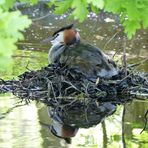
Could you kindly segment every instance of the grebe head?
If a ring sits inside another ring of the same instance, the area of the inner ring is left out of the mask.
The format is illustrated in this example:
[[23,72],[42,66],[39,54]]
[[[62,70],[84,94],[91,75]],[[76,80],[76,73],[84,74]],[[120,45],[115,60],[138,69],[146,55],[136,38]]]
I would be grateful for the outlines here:
[[[75,136],[77,133],[79,129],[79,128],[74,125],[75,124],[71,125],[70,125],[63,123],[61,115],[58,115],[60,114],[56,111],[55,110],[54,108],[50,107],[47,108],[48,115],[51,119],[52,118],[53,121],[52,122],[48,127],[53,135],[57,136],[56,137],[64,139],[66,142],[70,144],[71,142],[71,138]],[[43,125],[45,125],[44,123]]]
[[50,129],[51,133],[57,137],[60,138],[64,139],[66,142],[70,144],[71,142],[71,138],[75,136],[77,133],[79,128],[74,126],[68,125],[63,124],[58,122],[54,120],[54,121],[51,126]]
[[70,25],[65,27],[60,28],[60,29],[53,33],[52,37],[48,38],[43,41],[43,43],[49,42],[49,41],[53,44],[51,45],[63,44],[68,45],[80,42],[80,36],[78,32],[75,30],[71,28],[73,28],[73,24]]

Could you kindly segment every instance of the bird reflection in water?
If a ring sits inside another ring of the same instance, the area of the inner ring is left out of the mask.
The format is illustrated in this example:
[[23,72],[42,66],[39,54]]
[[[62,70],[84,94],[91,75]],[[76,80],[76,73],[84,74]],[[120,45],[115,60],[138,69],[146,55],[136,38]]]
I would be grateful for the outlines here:
[[40,121],[41,125],[48,127],[51,133],[57,137],[60,138],[64,139],[67,144],[70,144],[71,142],[71,138],[75,136],[76,136],[77,132],[78,132],[79,128],[88,128],[98,124],[103,121],[106,117],[113,114],[116,110],[116,105],[110,102],[103,102],[105,103],[101,103],[99,106],[95,104],[90,104],[92,105],[88,106],[88,110],[86,113],[86,111],[83,107],[78,109],[70,108],[67,111],[66,109],[66,114],[62,112],[61,111],[51,107],[48,107],[48,114],[51,119],[52,119],[52,123],[50,125],[42,122],[41,123]]

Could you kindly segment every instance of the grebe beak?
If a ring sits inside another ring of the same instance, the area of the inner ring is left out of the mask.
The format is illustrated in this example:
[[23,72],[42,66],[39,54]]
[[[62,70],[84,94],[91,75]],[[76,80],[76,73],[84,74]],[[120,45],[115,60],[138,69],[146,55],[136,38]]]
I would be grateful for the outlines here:
[[80,35],[77,31],[76,34],[76,42],[80,42]]
[[49,37],[47,38],[42,41],[41,40],[41,44],[47,44],[55,39],[53,38],[55,37]]

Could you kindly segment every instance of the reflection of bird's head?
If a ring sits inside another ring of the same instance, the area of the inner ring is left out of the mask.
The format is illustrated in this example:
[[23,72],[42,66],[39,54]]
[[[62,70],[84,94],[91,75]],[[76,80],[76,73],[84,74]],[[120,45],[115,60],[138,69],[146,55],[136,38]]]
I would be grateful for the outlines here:
[[60,29],[55,32],[54,33],[51,39],[51,42],[53,45],[59,43],[67,44],[71,44],[76,43],[80,41],[80,36],[78,32],[76,30],[72,29],[73,25],[72,23],[71,25],[64,27]]
[[71,143],[71,139],[70,138],[75,136],[78,130],[78,128],[73,126],[62,124],[56,121],[54,121],[52,125],[51,124],[50,129],[52,133],[53,134],[57,137],[64,139],[67,143]]

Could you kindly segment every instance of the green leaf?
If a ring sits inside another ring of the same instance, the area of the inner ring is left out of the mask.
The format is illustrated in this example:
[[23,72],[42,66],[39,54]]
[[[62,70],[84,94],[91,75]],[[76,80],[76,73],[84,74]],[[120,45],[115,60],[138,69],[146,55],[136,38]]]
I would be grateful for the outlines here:
[[49,7],[53,7],[51,6],[56,5],[56,0],[49,0],[51,1],[47,3]]
[[134,20],[130,21],[131,20],[125,20],[123,24],[123,25],[125,29],[125,33],[127,33],[128,38],[131,39],[134,34],[135,34],[136,30],[141,28],[140,22]]
[[122,4],[122,8],[124,8],[125,12],[126,12],[129,20],[135,20],[139,21],[140,19],[140,12],[136,6],[136,3],[133,1],[127,0],[123,3]]
[[88,12],[89,14],[88,8],[87,10],[88,5],[87,1],[83,0],[74,0],[72,4],[72,7],[74,10],[72,14],[73,16],[81,22],[83,22],[87,17]]
[[0,0],[0,5],[2,6],[5,2],[5,0]]
[[141,0],[136,0],[135,3],[137,8],[144,8],[145,6],[145,1]]
[[37,4],[38,2],[38,0],[31,0],[32,5],[33,4]]
[[5,71],[9,70],[9,68],[12,62],[11,56],[13,52],[16,48],[15,44],[16,40],[11,38],[4,38],[0,37],[0,71]]
[[141,14],[141,18],[143,27],[144,29],[148,28],[148,11],[145,11],[145,13]]
[[[0,7],[6,10],[8,10],[13,7],[14,3],[16,2],[16,0],[2,0],[2,2],[0,2]],[[1,0],[0,0],[1,1]]]
[[109,12],[114,12],[112,13],[120,14],[122,11],[122,5],[123,1],[121,0],[106,0],[105,3],[105,10]]
[[26,28],[31,24],[31,20],[29,20],[27,16],[22,15],[19,11],[10,12],[2,10],[1,6],[0,9],[0,69],[1,69],[5,70],[10,64],[11,66],[11,57],[14,50],[16,50],[17,46],[16,48],[15,43],[19,40],[23,39],[23,36],[21,32],[22,31]]
[[91,5],[91,9],[94,13],[98,14],[99,13],[99,9],[93,5],[91,3],[90,7]]
[[54,14],[63,14],[71,7],[72,1],[73,0],[63,0],[63,1],[56,3],[56,8],[54,12],[56,13]]
[[20,0],[20,2],[30,3],[34,5],[35,4],[37,4],[39,0]]
[[1,21],[2,25],[0,25],[1,36],[10,37],[12,37],[18,40],[19,39],[23,39],[23,37],[21,33],[18,31],[22,31],[31,24],[31,20],[28,19],[27,16],[20,15],[22,14],[18,11],[13,12],[9,13],[10,12],[1,13],[0,18],[0,23]]
[[140,16],[142,23],[143,28],[146,29],[148,26],[148,6],[147,8],[148,4],[148,0],[146,4],[145,2],[145,7],[142,8],[141,12],[141,16]]
[[98,9],[103,9],[104,5],[104,0],[87,0],[87,2],[91,4],[95,7],[100,8]]
[[142,28],[142,25],[145,30],[148,26],[148,0],[124,0],[124,3],[123,0],[105,0],[105,10],[109,12],[113,12],[115,14],[119,14],[120,16],[120,20],[122,24],[125,28],[125,32],[126,32],[129,38],[130,38],[135,34],[136,30]]

